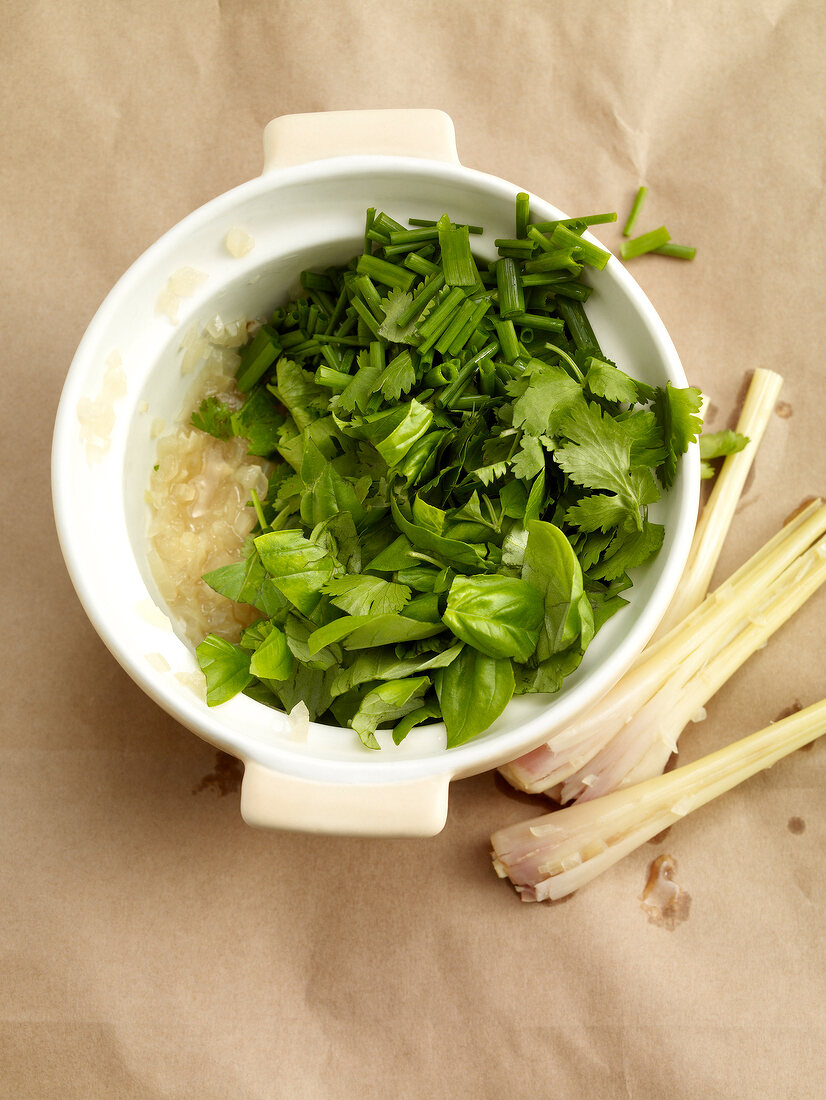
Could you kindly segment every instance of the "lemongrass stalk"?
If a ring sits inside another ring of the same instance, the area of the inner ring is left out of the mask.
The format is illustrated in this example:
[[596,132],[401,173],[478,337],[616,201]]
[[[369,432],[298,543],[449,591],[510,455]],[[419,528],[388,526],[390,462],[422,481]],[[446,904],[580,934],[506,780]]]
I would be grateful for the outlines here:
[[505,778],[515,787],[535,794],[568,778],[607,744],[662,686],[676,668],[688,669],[687,662],[697,650],[705,661],[708,643],[724,638],[790,565],[826,532],[826,505],[816,499],[790,521],[679,625],[644,653],[643,657],[613,689],[579,719],[554,736],[549,742],[500,769]]
[[826,698],[727,747],[676,770],[590,802],[578,804],[498,831],[491,836],[494,866],[500,877],[508,877],[526,902],[561,898],[580,888],[668,826],[826,733]]
[[[824,537],[789,567],[765,593],[765,598],[749,607],[735,636],[721,639],[722,645],[694,652],[690,661],[677,667],[672,675],[611,742],[567,781],[562,792],[563,803],[575,797],[582,801],[592,800],[629,783],[632,773],[638,779],[652,777],[663,770],[684,728],[718,690],[826,581],[826,541]],[[639,765],[646,756],[651,772],[641,776]]]
[[754,371],[736,429],[751,440],[743,450],[726,458],[715,481],[714,487],[698,522],[687,564],[677,592],[654,636],[654,640],[662,636],[678,623],[704,599],[756,452],[772,414],[783,382],[782,377],[774,372],[758,368]]

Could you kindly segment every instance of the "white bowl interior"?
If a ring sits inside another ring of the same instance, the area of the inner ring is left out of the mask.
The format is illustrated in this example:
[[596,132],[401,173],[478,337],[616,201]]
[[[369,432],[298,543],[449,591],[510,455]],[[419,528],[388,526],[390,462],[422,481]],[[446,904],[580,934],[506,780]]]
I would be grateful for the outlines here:
[[[447,769],[460,776],[497,765],[540,742],[610,686],[628,666],[657,625],[682,571],[696,515],[699,464],[693,451],[682,461],[675,488],[650,511],[666,528],[665,544],[655,561],[636,571],[630,605],[606,624],[558,695],[517,697],[487,735],[445,754],[442,724],[417,729],[398,748],[383,734],[381,754],[364,749],[352,732],[313,723],[307,741],[296,741],[284,716],[243,696],[212,710],[206,707],[192,650],[173,631],[147,564],[145,491],[158,444],[152,428],[160,418],[171,430],[194,379],[181,373],[181,339],[193,322],[205,323],[217,313],[226,319],[261,316],[286,299],[304,268],[346,261],[361,246],[365,208],[371,204],[402,221],[411,216],[434,218],[447,211],[453,219],[484,225],[486,233],[472,242],[479,255],[494,258],[493,238],[512,235],[515,187],[496,178],[450,166],[401,159],[349,158],[286,170],[248,183],[206,205],[164,236],[124,276],[101,307],[78,350],[61,400],[54,445],[54,494],[61,543],[79,595],[100,634],[130,674],[179,721],[230,752],[294,774],[337,780],[354,767],[361,782],[385,777],[391,765],[396,779]],[[588,316],[606,353],[629,373],[651,384],[686,385],[674,347],[644,294],[614,258],[603,272],[590,273],[594,291],[587,305]],[[115,405],[116,418],[107,455],[90,465],[77,421],[77,401],[100,394],[108,354],[116,349],[122,356],[128,391]],[[156,312],[156,302],[168,276],[185,265],[209,275],[191,297],[182,299],[177,326]],[[255,239],[254,249],[242,260],[230,257],[223,244],[228,229],[241,224]],[[531,204],[536,221],[565,216],[538,199]]]

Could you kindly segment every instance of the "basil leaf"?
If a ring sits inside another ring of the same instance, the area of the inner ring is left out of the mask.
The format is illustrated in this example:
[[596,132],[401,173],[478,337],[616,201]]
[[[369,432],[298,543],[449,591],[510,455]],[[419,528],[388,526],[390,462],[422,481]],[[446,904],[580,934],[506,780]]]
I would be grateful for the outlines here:
[[496,659],[467,646],[447,668],[435,672],[434,682],[447,732],[447,748],[460,745],[486,731],[502,713],[513,695],[515,682],[512,664],[508,658]]
[[374,735],[376,729],[384,723],[393,721],[418,708],[424,694],[430,688],[430,679],[426,675],[422,677],[392,681],[380,685],[366,694],[351,721],[352,728],[356,730],[362,742],[366,747],[376,749],[380,747]]
[[227,701],[246,688],[254,679],[250,672],[250,653],[241,647],[213,634],[209,634],[196,648],[196,654],[199,665],[205,676],[207,685],[206,698],[209,706],[215,706]]
[[312,654],[323,647],[345,639],[345,649],[368,648],[430,637],[442,631],[444,627],[442,623],[423,623],[394,614],[345,616],[317,629],[308,639],[308,647]]
[[366,422],[366,434],[368,439],[384,458],[388,466],[392,467],[402,461],[416,441],[427,432],[433,417],[430,409],[414,399],[407,403],[373,418],[369,417]]
[[457,577],[450,589],[443,620],[458,638],[493,658],[513,657],[524,662],[530,658],[536,647],[544,614],[543,598],[539,591],[523,579],[497,576]]
[[321,588],[332,576],[335,568],[333,560],[324,550],[297,531],[289,530],[268,533],[258,536],[254,541],[262,562],[276,586],[290,602],[307,616],[312,612],[321,598]]
[[593,635],[593,617],[589,603],[584,593],[582,570],[569,541],[561,530],[548,522],[532,519],[527,525],[528,535],[522,577],[542,593],[544,600],[544,624],[540,633],[536,655],[541,664],[553,654],[568,648],[582,634],[585,646]]
[[410,677],[425,671],[448,666],[460,654],[464,643],[458,642],[448,649],[429,657],[415,658],[399,658],[392,649],[383,649],[375,648],[369,652],[360,653],[349,667],[338,670],[332,682],[331,690],[334,695],[342,694],[363,683],[373,680],[389,680]]
[[[447,560],[460,573],[474,572],[484,568],[484,553],[476,546],[443,537],[432,529],[413,522],[404,516],[395,500],[391,497],[391,508],[395,524],[413,546]],[[423,515],[425,509],[419,509]]]
[[278,627],[273,627],[253,654],[249,667],[250,672],[261,679],[282,680],[289,678],[292,673],[294,665],[294,658],[284,633]]
[[394,728],[392,735],[394,744],[398,746],[406,737],[413,728],[430,718],[439,718],[441,714],[440,708],[434,704],[427,704],[409,713],[398,722]]

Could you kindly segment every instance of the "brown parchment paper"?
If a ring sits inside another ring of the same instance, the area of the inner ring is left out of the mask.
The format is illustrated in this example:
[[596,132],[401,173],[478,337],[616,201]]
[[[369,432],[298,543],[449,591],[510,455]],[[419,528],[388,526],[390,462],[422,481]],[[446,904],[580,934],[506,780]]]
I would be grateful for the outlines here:
[[[360,1097],[811,1098],[824,1096],[826,744],[797,754],[682,823],[563,904],[525,906],[489,866],[489,832],[537,811],[488,774],[454,785],[447,829],[432,841],[380,841],[256,833],[240,822],[237,766],[170,720],[122,673],[86,620],[62,565],[51,516],[47,457],[56,402],[76,344],[107,290],[143,249],[194,207],[260,172],[262,127],[278,113],[344,108],[438,106],[454,117],[462,162],[515,181],[573,214],[618,209],[621,223],[639,183],[651,188],[639,229],[667,223],[675,240],[698,245],[693,265],[649,256],[631,267],[670,329],[691,380],[710,394],[712,427],[729,424],[746,372],[760,364],[784,374],[783,413],[772,420],[719,568],[722,577],[767,538],[804,496],[826,491],[824,448],[824,5],[813,0],[598,3],[510,0],[279,2],[228,0],[4,0],[0,5],[0,252],[4,357],[2,412],[3,603],[0,778],[0,1095],[12,1098],[351,1098]],[[823,697],[825,592],[821,592],[724,689],[680,742],[686,760],[761,727],[790,706]],[[666,851],[678,860],[677,880],[692,897],[689,917],[672,931],[650,924],[638,901],[652,858]],[[616,250],[618,225],[596,234]]]

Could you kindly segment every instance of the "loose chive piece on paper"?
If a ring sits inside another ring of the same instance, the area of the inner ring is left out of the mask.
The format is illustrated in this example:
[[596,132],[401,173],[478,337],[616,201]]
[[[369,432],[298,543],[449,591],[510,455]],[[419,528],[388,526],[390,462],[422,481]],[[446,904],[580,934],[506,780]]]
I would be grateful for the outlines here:
[[666,227],[663,226],[622,243],[620,250],[621,258],[627,260],[648,253],[669,243],[670,235]]
[[632,207],[623,229],[623,236],[630,237],[637,218],[648,191],[647,187],[641,186],[638,190],[632,205]]
[[694,260],[696,253],[696,248],[692,246],[687,246],[669,242],[652,250],[657,254],[678,258],[684,260]]

